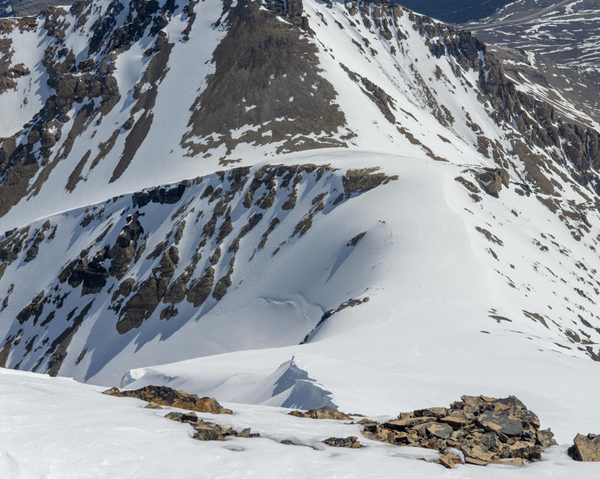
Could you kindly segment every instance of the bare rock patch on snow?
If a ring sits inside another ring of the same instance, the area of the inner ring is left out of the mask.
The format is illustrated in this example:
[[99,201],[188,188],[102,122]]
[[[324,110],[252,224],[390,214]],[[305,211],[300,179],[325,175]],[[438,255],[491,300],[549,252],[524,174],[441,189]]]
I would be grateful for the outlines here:
[[121,391],[115,387],[105,391],[104,394],[116,397],[131,397],[143,400],[158,405],[175,407],[204,413],[223,414],[232,414],[231,410],[223,407],[213,398],[204,397],[200,398],[196,395],[188,393],[184,391],[177,391],[171,388],[164,386],[148,386],[137,390],[129,391]]
[[499,399],[483,396],[462,396],[461,400],[451,404],[449,408],[441,407],[428,408],[400,414],[397,419],[381,424],[365,418],[358,423],[364,426],[363,435],[369,439],[404,446],[437,449],[442,454],[438,462],[448,468],[453,468],[455,464],[464,463],[483,466],[493,463],[517,465],[540,460],[543,450],[555,444],[551,430],[541,430],[539,418],[514,396]]

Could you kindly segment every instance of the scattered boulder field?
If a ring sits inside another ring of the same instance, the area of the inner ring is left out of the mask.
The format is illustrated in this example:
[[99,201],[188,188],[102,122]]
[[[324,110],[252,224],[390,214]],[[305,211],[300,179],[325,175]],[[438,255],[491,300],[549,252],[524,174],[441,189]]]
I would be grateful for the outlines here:
[[[551,429],[541,429],[540,419],[516,397],[498,398],[465,395],[448,407],[433,407],[400,413],[398,417],[382,423],[363,417],[354,423],[359,414],[349,415],[330,407],[325,407],[304,411],[296,410],[289,412],[290,416],[309,419],[345,421],[362,426],[362,434],[366,439],[401,446],[439,450],[438,464],[450,469],[461,464],[484,466],[491,464],[521,466],[527,463],[541,460],[544,450],[557,444]],[[164,406],[190,410],[190,412],[171,411],[163,417],[175,421],[189,424],[194,428],[193,439],[205,441],[225,441],[228,437],[251,438],[261,437],[260,433],[253,433],[249,427],[239,430],[201,419],[195,412],[217,414],[233,414],[232,410],[222,407],[215,398],[201,397],[164,386],[148,386],[130,391],[122,391],[114,387],[102,393],[116,397],[130,397],[148,401],[147,408],[160,409]],[[593,434],[583,435],[578,433],[567,453],[576,461],[600,462],[600,435]],[[331,437],[320,442],[329,446],[356,449],[366,447],[356,436]],[[282,440],[281,444],[300,445],[290,440]]]

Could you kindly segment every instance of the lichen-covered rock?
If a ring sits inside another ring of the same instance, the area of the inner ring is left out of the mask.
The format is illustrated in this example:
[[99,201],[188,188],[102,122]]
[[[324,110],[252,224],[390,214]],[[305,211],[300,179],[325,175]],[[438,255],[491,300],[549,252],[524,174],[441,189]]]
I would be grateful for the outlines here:
[[[164,417],[173,421],[190,423],[194,423],[198,422],[198,417],[195,413],[191,412],[187,413],[175,412],[170,412]],[[153,402],[149,404],[154,404]]]
[[103,394],[118,397],[132,397],[153,403],[158,405],[175,407],[204,413],[223,414],[232,414],[232,411],[223,407],[213,398],[204,397],[200,398],[196,395],[188,393],[184,391],[178,391],[165,386],[147,386],[141,389],[130,391],[121,391],[115,387],[103,392]]
[[577,461],[590,462],[600,462],[600,435],[592,434],[591,433],[586,436],[579,434],[574,438],[574,444],[567,450],[570,457]]
[[302,418],[323,419],[346,420],[351,420],[352,418],[346,414],[329,407],[323,407],[318,409],[303,411],[296,410],[289,413],[289,415]]
[[449,469],[453,469],[455,465],[461,464],[462,462],[460,456],[451,452],[447,452],[440,455],[439,460],[438,460],[440,464]]

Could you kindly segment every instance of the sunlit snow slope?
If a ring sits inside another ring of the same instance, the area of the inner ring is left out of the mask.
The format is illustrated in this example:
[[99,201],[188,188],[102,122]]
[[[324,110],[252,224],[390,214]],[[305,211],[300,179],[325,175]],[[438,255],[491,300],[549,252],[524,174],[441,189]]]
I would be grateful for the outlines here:
[[[330,437],[360,436],[360,426],[349,421],[315,420],[287,416],[288,409],[260,406],[228,404],[234,411],[233,415],[198,414],[204,420],[215,421],[239,431],[248,427],[261,434],[260,438],[230,438],[226,441],[201,442],[191,439],[191,426],[162,418],[170,410],[155,410],[144,408],[145,403],[136,399],[110,397],[101,394],[98,389],[63,378],[51,378],[24,372],[0,370],[0,383],[6,390],[0,397],[0,422],[4,439],[0,449],[0,476],[14,479],[123,477],[175,477],[181,479],[259,477],[268,479],[291,478],[389,478],[401,476],[411,478],[462,478],[484,477],[492,479],[527,478],[592,479],[597,476],[597,464],[573,462],[566,454],[566,446],[551,447],[542,461],[520,468],[499,465],[479,466],[460,466],[450,472],[437,464],[431,464],[438,456],[437,451],[395,446],[361,438],[364,449],[331,448],[320,442]],[[283,440],[293,441],[300,446],[281,444]]]
[[[551,106],[517,89],[485,46],[472,36],[392,4],[297,2],[205,2],[78,2],[67,12],[56,8],[35,19],[3,21],[0,46],[7,59],[0,100],[19,114],[1,119],[0,176],[0,292],[0,365],[70,377],[97,384],[161,382],[230,400],[256,404],[308,406],[314,399],[367,413],[388,414],[429,403],[447,403],[465,393],[497,395],[516,394],[549,417],[573,403],[597,427],[587,381],[596,373],[600,338],[598,256],[600,137],[597,131],[564,121]],[[558,423],[562,441],[573,429]],[[25,105],[23,91],[36,91]],[[152,367],[188,359],[189,363]]]

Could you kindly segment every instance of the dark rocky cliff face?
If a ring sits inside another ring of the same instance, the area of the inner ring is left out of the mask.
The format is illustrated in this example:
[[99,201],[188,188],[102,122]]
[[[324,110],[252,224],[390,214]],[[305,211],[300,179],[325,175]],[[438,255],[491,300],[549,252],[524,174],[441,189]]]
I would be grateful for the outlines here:
[[[279,152],[347,145],[329,137],[345,124],[344,114],[335,103],[336,94],[333,84],[321,77],[316,46],[307,39],[310,35],[307,17],[302,16],[302,0],[284,3],[269,1],[265,10],[258,1],[241,0],[233,7],[226,6],[222,21],[229,26],[227,34],[214,53],[215,72],[209,77],[207,87],[191,108],[190,131],[183,136],[182,143],[192,155],[203,154],[224,144],[229,152],[239,143],[250,142],[256,145],[285,141]],[[247,124],[256,127],[238,137],[233,137],[234,132]],[[217,140],[199,143],[193,139],[211,137]],[[312,139],[313,134],[320,137],[316,140]],[[282,22],[281,17],[291,22]],[[314,89],[306,87],[314,84]]]

